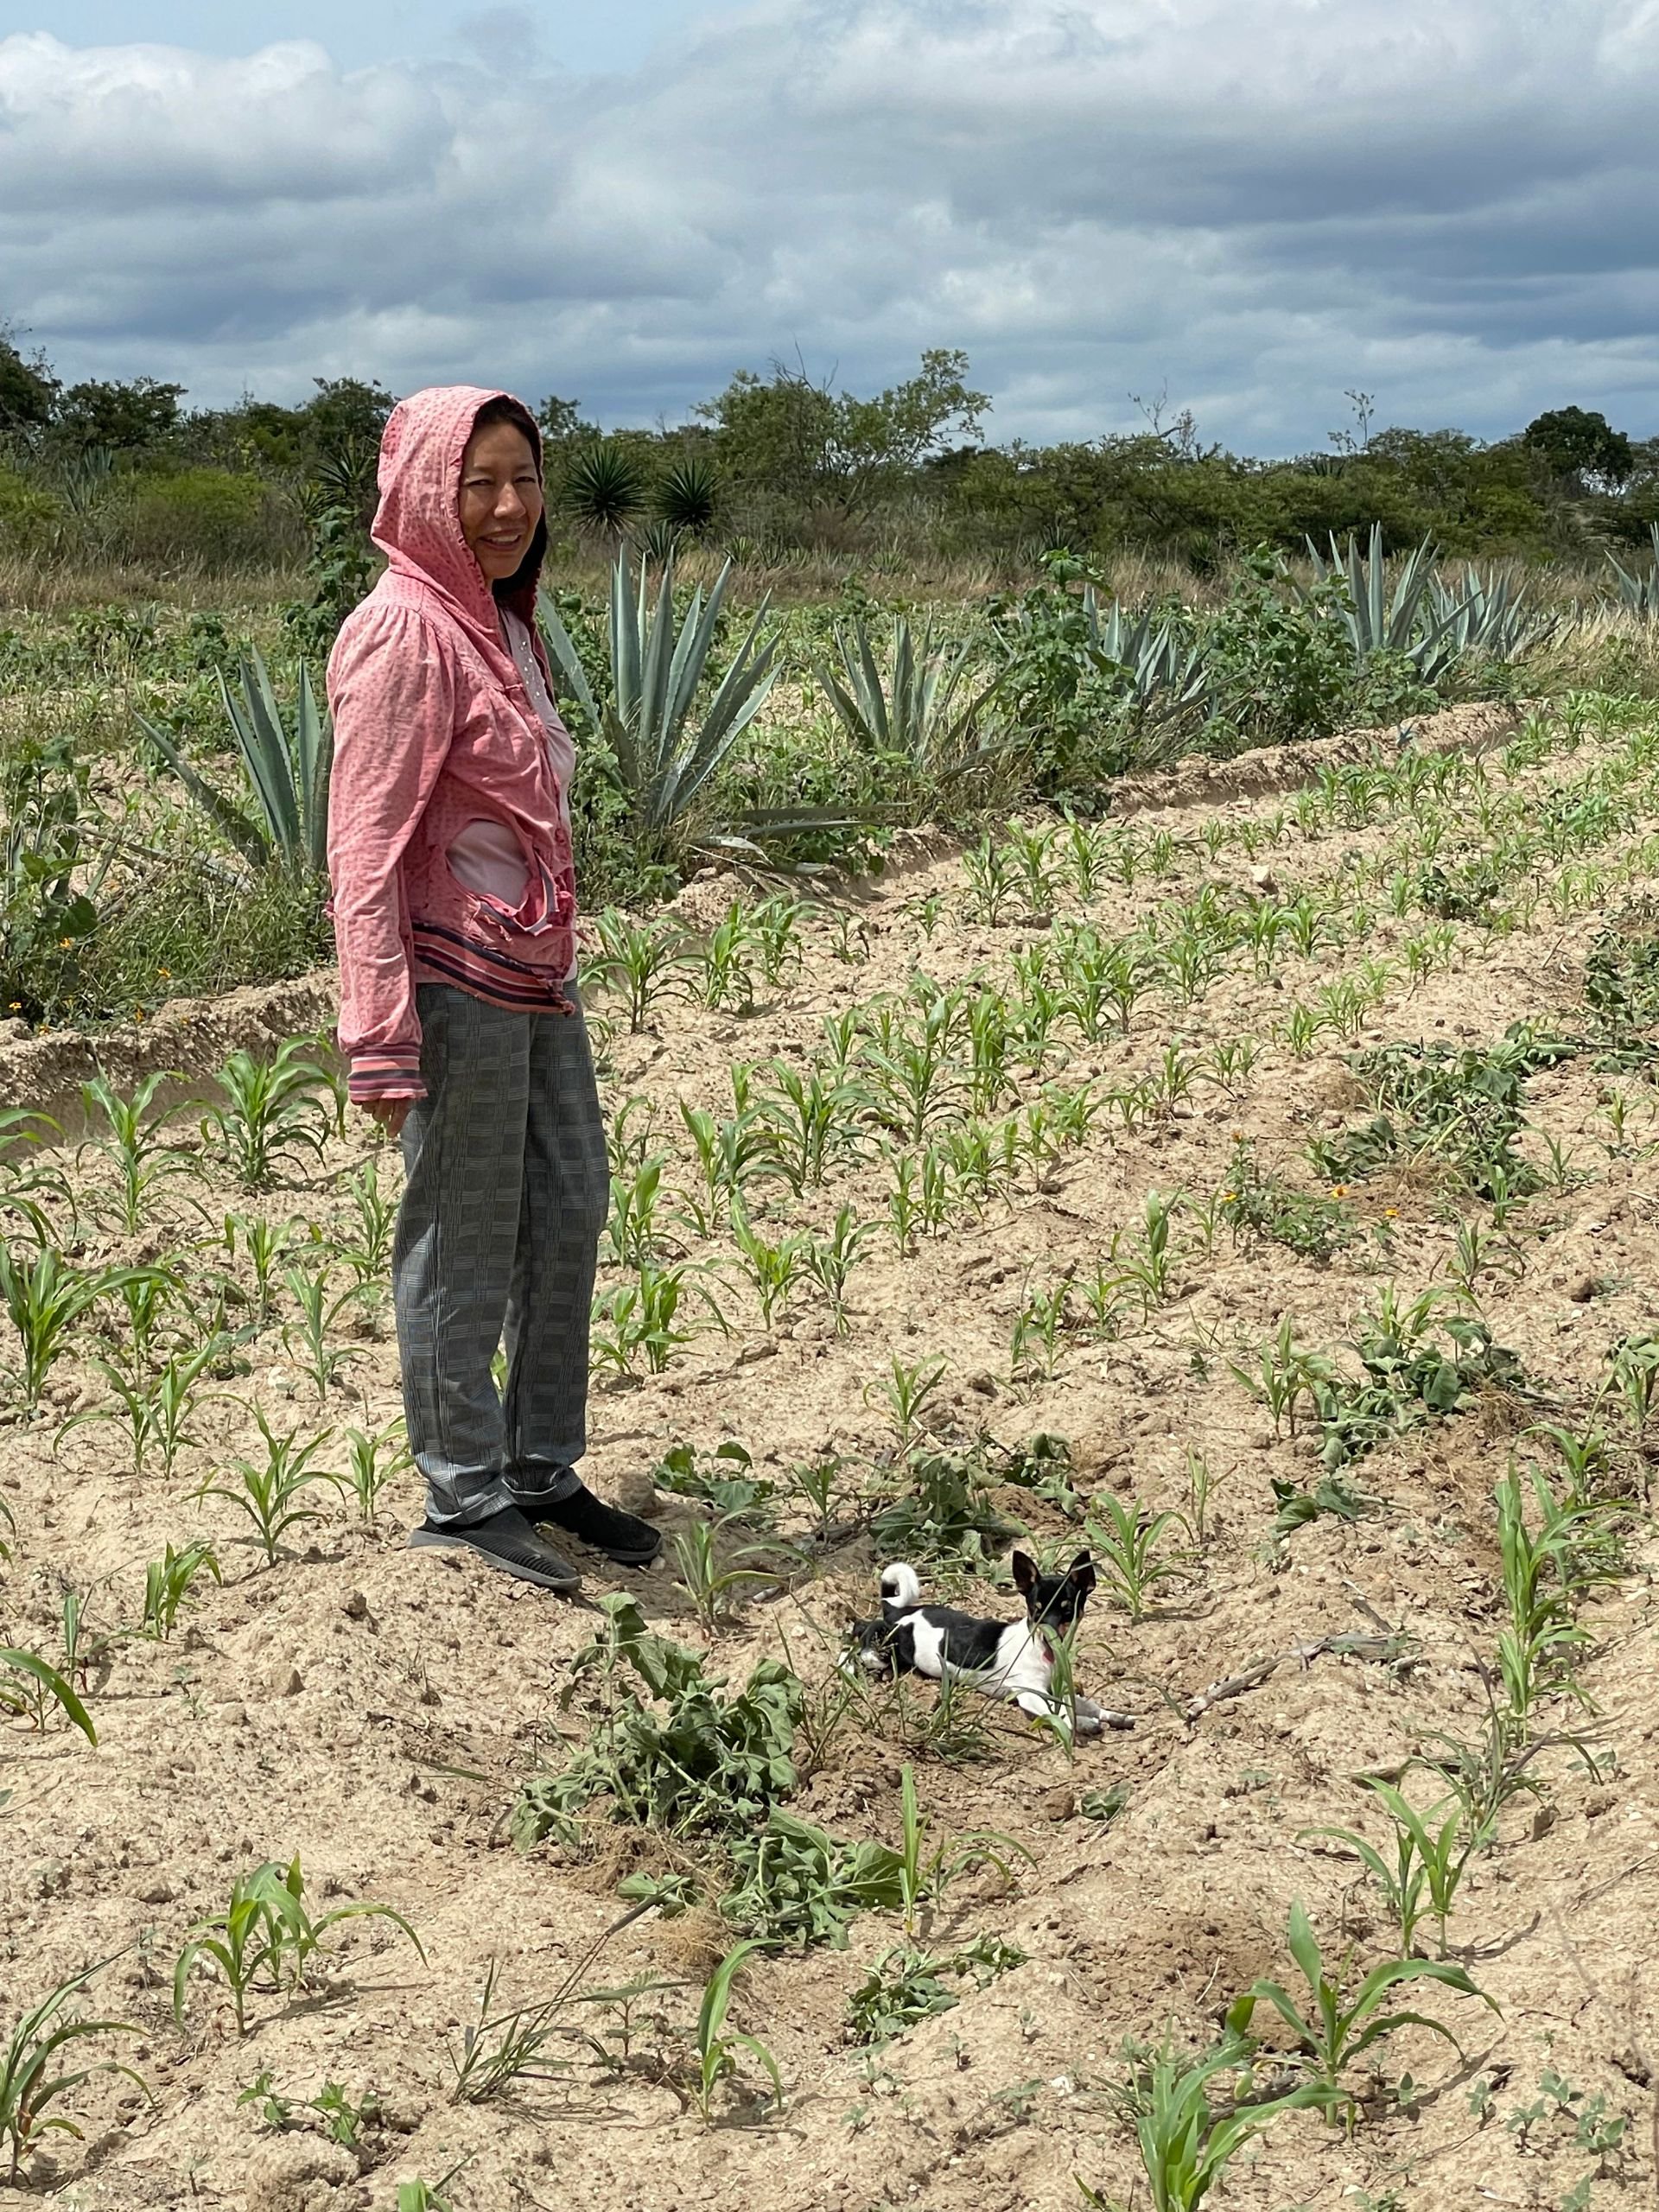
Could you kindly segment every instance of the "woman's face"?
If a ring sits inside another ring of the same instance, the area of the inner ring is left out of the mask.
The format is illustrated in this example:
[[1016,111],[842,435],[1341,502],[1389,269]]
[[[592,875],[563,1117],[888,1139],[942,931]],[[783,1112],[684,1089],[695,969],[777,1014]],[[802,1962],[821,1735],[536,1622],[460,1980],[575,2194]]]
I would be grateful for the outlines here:
[[458,512],[463,535],[486,582],[492,584],[514,575],[528,553],[543,509],[543,493],[531,448],[522,430],[511,423],[497,422],[474,432],[463,454]]

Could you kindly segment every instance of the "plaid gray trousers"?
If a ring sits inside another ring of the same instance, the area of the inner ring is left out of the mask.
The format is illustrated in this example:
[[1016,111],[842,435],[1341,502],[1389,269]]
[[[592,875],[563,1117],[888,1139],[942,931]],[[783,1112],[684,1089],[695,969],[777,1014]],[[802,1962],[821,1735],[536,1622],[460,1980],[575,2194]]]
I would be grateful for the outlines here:
[[[393,1246],[393,1287],[409,1444],[426,1483],[430,1523],[470,1523],[512,1503],[513,1488],[575,1491],[575,1464],[585,1451],[589,1325],[598,1239],[609,1208],[608,1158],[588,1039],[582,1015],[506,1012],[448,985],[418,986],[426,1098],[413,1104],[401,1135],[407,1179]],[[497,1389],[491,1362],[504,1340],[508,1358],[505,1395]]]

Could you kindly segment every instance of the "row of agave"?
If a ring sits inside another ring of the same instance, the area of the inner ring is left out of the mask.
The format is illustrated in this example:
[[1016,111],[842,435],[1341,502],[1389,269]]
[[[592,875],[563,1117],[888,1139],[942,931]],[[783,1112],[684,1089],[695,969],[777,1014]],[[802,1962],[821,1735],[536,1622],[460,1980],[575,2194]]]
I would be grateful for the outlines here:
[[[723,667],[711,666],[733,569],[728,560],[711,587],[677,607],[671,550],[654,581],[643,558],[637,576],[626,548],[613,568],[608,622],[608,684],[599,690],[552,597],[542,594],[540,625],[579,734],[613,759],[643,845],[662,846],[692,814],[782,672],[781,636],[763,600]],[[931,619],[918,630],[899,615],[883,655],[863,617],[832,630],[833,652],[813,658],[812,672],[839,723],[858,751],[931,779],[957,779],[1018,741],[986,723],[1014,640],[994,631],[990,661],[981,639],[943,638]],[[1466,567],[1460,582],[1447,582],[1427,539],[1388,572],[1380,525],[1373,525],[1366,551],[1331,540],[1328,557],[1308,541],[1314,586],[1297,586],[1305,603],[1343,626],[1357,668],[1381,652],[1402,656],[1426,683],[1438,684],[1467,657],[1508,661],[1554,635],[1564,618],[1529,602],[1526,584],[1510,571]],[[149,743],[238,854],[251,864],[323,868],[331,734],[305,669],[291,734],[258,653],[242,662],[236,689],[221,675],[224,705],[251,804],[230,800],[191,766],[175,736],[140,716]],[[1133,713],[1204,712],[1209,683],[1201,642],[1165,611],[1103,607],[1090,586],[1083,592],[1086,657]],[[778,837],[856,825],[842,809],[795,805],[739,813],[712,843],[756,857]],[[1613,563],[1623,602],[1644,617],[1659,611],[1659,525],[1655,525],[1655,571],[1635,575]]]

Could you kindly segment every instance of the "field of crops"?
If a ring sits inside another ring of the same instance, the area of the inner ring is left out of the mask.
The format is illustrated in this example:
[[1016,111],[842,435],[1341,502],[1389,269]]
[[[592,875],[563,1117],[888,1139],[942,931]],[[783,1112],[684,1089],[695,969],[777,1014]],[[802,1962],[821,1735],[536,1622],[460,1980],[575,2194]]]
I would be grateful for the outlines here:
[[[925,841],[855,893],[704,874],[658,914],[595,917],[585,988],[610,1119],[614,1193],[596,1307],[592,1484],[670,1532],[659,1566],[636,1576],[584,1558],[589,1601],[570,1605],[403,1543],[419,1498],[402,1452],[385,1265],[399,1179],[314,1039],[232,1057],[213,1079],[93,1084],[59,1129],[15,1107],[3,1126],[1,1356],[16,1377],[0,1428],[0,2204],[519,2212],[588,2202],[628,2212],[1172,2208],[1618,2207],[1654,2190],[1659,2008],[1649,1971],[1659,1876],[1649,1472],[1659,1442],[1659,717],[1642,703],[1586,695],[1535,712],[1471,707],[1377,739],[1299,747],[1296,785],[1264,755],[1157,779],[1098,823],[1032,815],[962,849]],[[861,1682],[838,1663],[883,1560],[910,1559],[934,1592],[1012,1619],[1014,1544],[1053,1563],[1089,1549],[1101,1580],[1060,1682],[1133,1719],[1096,1738],[925,1684]]]

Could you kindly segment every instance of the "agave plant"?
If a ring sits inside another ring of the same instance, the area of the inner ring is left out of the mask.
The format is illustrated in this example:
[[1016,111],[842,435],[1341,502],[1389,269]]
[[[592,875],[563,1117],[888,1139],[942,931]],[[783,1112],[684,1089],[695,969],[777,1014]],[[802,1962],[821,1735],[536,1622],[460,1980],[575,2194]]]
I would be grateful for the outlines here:
[[1127,674],[1128,697],[1143,711],[1155,702],[1169,711],[1196,703],[1204,695],[1208,679],[1198,646],[1185,645],[1170,622],[1156,623],[1150,609],[1132,619],[1116,600],[1108,615],[1102,617],[1094,588],[1086,588],[1083,597],[1091,646]]
[[674,607],[672,558],[665,562],[653,604],[643,562],[636,582],[626,549],[615,562],[612,581],[610,633],[611,697],[601,707],[572,641],[549,596],[543,594],[538,610],[543,633],[569,696],[590,733],[613,751],[632,809],[635,830],[644,845],[659,849],[677,840],[731,748],[760,709],[777,677],[778,632],[766,626],[766,602],[758,610],[734,658],[716,681],[694,727],[694,709],[705,677],[731,571],[728,560],[706,598],[698,586],[682,619]]
[[1441,635],[1453,661],[1468,654],[1503,662],[1513,660],[1530,646],[1545,642],[1560,627],[1560,618],[1527,603],[1526,586],[1514,572],[1498,569],[1483,571],[1471,565],[1466,566],[1460,595],[1435,575],[1430,579],[1427,590],[1428,623]]
[[645,486],[642,470],[634,457],[607,439],[584,445],[572,459],[565,472],[561,496],[563,504],[582,527],[616,537],[645,506]]
[[221,671],[218,680],[253,805],[241,804],[220,792],[187,761],[173,736],[141,715],[137,721],[162,759],[230,844],[257,868],[276,865],[321,874],[326,868],[328,787],[333,760],[333,728],[327,712],[319,709],[307,666],[301,663],[298,696],[292,734],[287,729],[262,656],[256,648],[238,666],[238,694],[233,694]]
[[987,748],[973,744],[979,720],[1001,679],[996,676],[959,701],[975,652],[971,640],[952,644],[936,640],[931,621],[917,640],[905,616],[893,618],[888,676],[884,679],[866,623],[860,618],[851,624],[850,637],[838,626],[833,632],[840,673],[815,658],[812,667],[845,731],[860,749],[884,759],[896,759],[918,773],[957,774],[984,757]]
[[1659,614],[1659,522],[1650,525],[1654,554],[1654,567],[1644,573],[1635,573],[1625,569],[1615,557],[1609,556],[1610,564],[1614,571],[1621,601],[1629,611],[1644,619],[1651,619]]
[[1362,557],[1351,534],[1344,551],[1332,536],[1328,563],[1310,538],[1306,543],[1319,584],[1345,586],[1346,601],[1341,614],[1357,666],[1381,651],[1405,655],[1425,682],[1432,683],[1455,662],[1459,652],[1449,634],[1456,610],[1438,620],[1429,613],[1429,591],[1437,553],[1427,538],[1407,555],[1397,570],[1392,593],[1388,592],[1381,524],[1371,524],[1367,557]]

